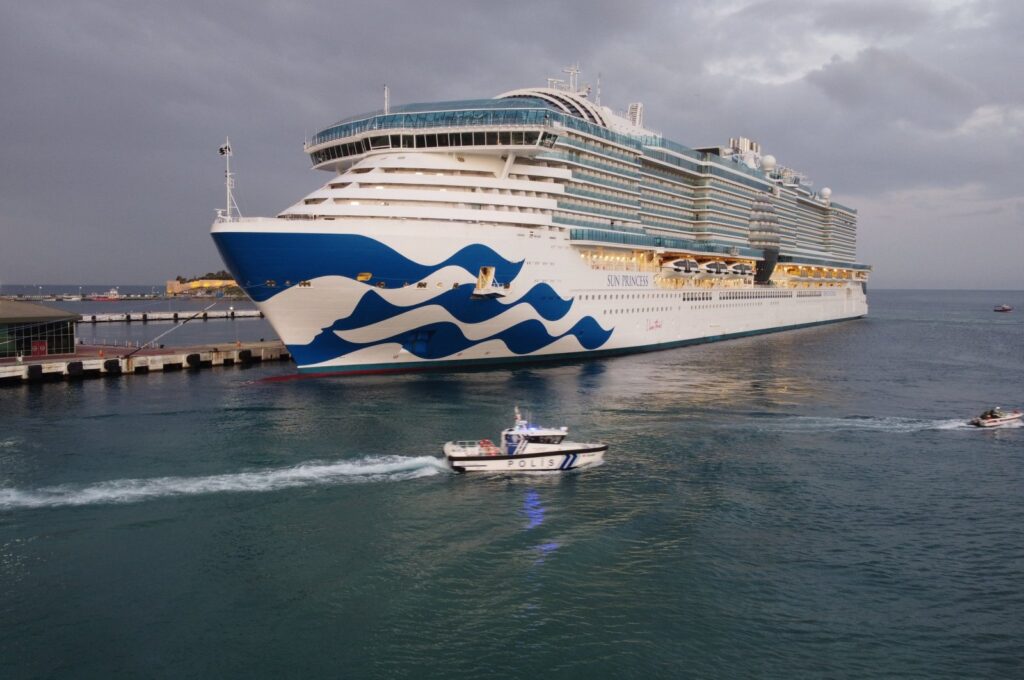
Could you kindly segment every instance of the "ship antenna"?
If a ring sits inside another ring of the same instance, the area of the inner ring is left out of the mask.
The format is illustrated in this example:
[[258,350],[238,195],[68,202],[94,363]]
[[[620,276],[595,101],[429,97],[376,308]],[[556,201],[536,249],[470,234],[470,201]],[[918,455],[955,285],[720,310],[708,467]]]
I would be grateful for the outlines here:
[[601,106],[601,72],[598,72],[597,76],[596,97],[596,105]]
[[569,92],[576,95],[578,91],[579,75],[581,71],[579,62],[577,62],[563,69],[563,72],[569,74]]
[[387,85],[388,84],[384,84],[384,113],[385,115],[389,114],[390,110],[389,99],[389,89]]
[[235,186],[234,175],[231,171],[230,164],[230,159],[232,155],[232,151],[229,138],[226,138],[225,144],[219,148],[220,155],[224,156],[226,165],[225,174],[225,196],[226,204],[222,216],[228,221],[233,220],[233,209],[240,217],[241,214],[233,194],[233,190]]

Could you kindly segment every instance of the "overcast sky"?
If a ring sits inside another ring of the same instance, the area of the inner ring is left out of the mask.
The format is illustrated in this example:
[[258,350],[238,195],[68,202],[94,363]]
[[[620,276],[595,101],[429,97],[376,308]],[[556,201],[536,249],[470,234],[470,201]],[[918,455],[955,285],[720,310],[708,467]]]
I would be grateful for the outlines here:
[[451,0],[376,2],[50,1],[0,3],[0,283],[149,284],[222,267],[208,232],[215,210],[223,204],[223,165],[216,148],[231,135],[239,203],[245,215],[274,215],[326,181],[301,151],[304,137],[342,117],[382,107],[382,84],[390,85],[392,103],[485,97],[524,86],[539,86],[573,60],[582,63],[585,83],[602,79],[602,103],[622,110],[632,101],[644,101],[647,126],[689,146],[718,144],[740,134],[757,140],[783,164],[807,173],[817,188],[832,187],[834,200],[859,209],[858,259],[875,266],[874,287],[1024,288],[1024,3],[1019,0],[704,0],[693,2],[598,0],[577,3],[527,0],[496,3]]

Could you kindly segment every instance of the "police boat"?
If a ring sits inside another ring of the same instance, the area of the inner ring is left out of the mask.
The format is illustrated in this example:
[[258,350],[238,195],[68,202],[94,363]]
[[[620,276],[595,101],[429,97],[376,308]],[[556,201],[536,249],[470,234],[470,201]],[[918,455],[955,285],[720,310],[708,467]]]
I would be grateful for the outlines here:
[[601,464],[608,447],[607,443],[597,442],[586,443],[567,441],[568,431],[566,427],[554,428],[538,427],[523,419],[517,406],[515,413],[515,425],[502,431],[497,444],[488,439],[455,441],[447,442],[444,446],[444,452],[447,462],[455,472],[523,473],[534,472],[563,472],[591,467]]

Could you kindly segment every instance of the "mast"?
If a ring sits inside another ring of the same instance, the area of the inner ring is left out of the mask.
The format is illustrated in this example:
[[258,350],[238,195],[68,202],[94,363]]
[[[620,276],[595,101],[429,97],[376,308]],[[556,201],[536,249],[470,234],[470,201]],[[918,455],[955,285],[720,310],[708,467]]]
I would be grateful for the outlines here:
[[233,218],[233,210],[240,213],[233,195],[234,181],[234,177],[230,167],[230,159],[232,155],[232,151],[229,138],[226,138],[225,144],[219,148],[220,155],[224,156],[226,165],[225,174],[225,199],[226,203],[223,215],[228,222]]
[[577,94],[579,89],[579,76],[581,72],[579,61],[567,67],[562,72],[569,74],[569,91],[574,94]]

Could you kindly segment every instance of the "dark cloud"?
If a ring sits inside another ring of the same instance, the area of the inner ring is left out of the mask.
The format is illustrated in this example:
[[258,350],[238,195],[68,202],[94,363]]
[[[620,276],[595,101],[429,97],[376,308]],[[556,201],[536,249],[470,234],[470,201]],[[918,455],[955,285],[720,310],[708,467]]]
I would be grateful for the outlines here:
[[[423,3],[162,2],[109,0],[93,2],[8,3],[0,18],[0,133],[0,282],[150,282],[220,266],[207,230],[222,197],[222,166],[215,150],[228,133],[234,143],[240,205],[247,214],[274,214],[323,182],[300,151],[304,136],[341,117],[381,107],[383,83],[389,83],[395,103],[488,96],[542,82],[572,61],[581,61],[592,84],[601,72],[603,102],[621,110],[631,101],[645,101],[649,125],[690,146],[717,143],[739,134],[756,138],[783,162],[832,187],[837,201],[861,207],[861,259],[876,264],[876,285],[1021,286],[1024,281],[1020,160],[1024,155],[1024,79],[1019,78],[1024,6],[1010,0],[977,2],[756,0],[553,3],[534,0],[496,4],[457,0]],[[993,266],[943,272],[934,265],[966,253]],[[978,233],[999,234],[1003,245],[994,255]]]
[[887,120],[896,120],[917,126],[945,129],[963,120],[983,99],[983,93],[979,92],[967,82],[936,68],[917,61],[908,54],[868,47],[848,62],[837,57],[824,67],[808,74],[807,79],[809,83],[820,89],[847,111],[854,113],[864,111],[874,116],[882,109]]

